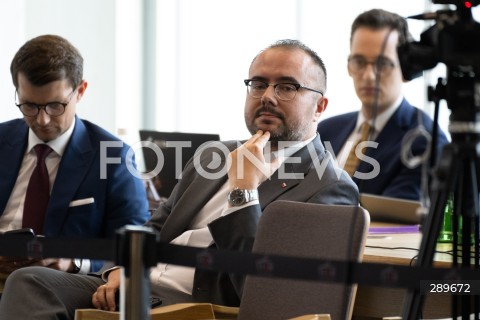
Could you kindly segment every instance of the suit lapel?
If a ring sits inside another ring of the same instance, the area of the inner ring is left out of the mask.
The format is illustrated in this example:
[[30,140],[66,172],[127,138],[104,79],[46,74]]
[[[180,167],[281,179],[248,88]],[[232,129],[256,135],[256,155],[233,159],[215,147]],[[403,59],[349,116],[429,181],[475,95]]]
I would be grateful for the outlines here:
[[[299,179],[283,179],[279,178],[278,171],[272,175],[272,177],[261,184],[258,189],[259,191],[259,197],[260,203],[262,210],[269,204],[279,197],[282,194],[299,183]],[[290,171],[289,174],[293,171],[286,169],[292,165],[285,165],[285,169],[284,172]]]
[[346,121],[345,122],[343,127],[344,128],[339,130],[336,134],[336,138],[331,142],[332,144],[332,148],[335,155],[338,155],[342,147],[343,147],[347,140],[350,135],[355,128],[356,122],[357,122],[358,112],[352,114],[352,117]]
[[[404,98],[401,104],[387,122],[375,141],[379,144],[377,148],[368,148],[366,155],[378,161],[381,169],[385,163],[392,162],[391,156],[397,153],[397,151],[406,132],[411,124],[411,119],[415,110]],[[358,170],[361,172],[367,172],[372,170],[372,165],[364,161],[360,162]]]
[[47,212],[45,225],[49,226],[48,234],[59,234],[67,213],[69,205],[73,198],[77,189],[85,175],[90,163],[93,161],[94,151],[88,136],[87,130],[83,123],[80,119],[76,118],[75,127],[70,140],[63,156],[62,157],[52,191]]
[[19,171],[21,166],[25,150],[27,146],[28,138],[28,127],[24,121],[25,120],[18,120],[5,135],[0,142],[0,150],[2,150],[2,154],[0,158],[0,190],[2,190],[0,197],[0,216],[4,211],[5,207],[10,196],[18,176]]
[[[259,186],[259,198],[262,210],[269,204],[286,192],[300,183],[300,182],[308,172],[312,165],[312,163],[320,154],[324,154],[324,149],[320,141],[319,135],[317,135],[312,142],[311,142],[291,156],[290,159],[295,158],[300,158],[300,162],[293,162],[287,161],[283,163],[280,169],[276,171],[273,175]],[[303,177],[293,178],[298,175],[302,175]]]

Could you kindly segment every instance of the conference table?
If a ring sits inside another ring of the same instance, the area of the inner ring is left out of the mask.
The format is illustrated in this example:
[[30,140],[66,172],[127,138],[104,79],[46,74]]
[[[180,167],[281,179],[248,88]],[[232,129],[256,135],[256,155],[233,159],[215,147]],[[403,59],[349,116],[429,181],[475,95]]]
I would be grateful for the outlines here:
[[[367,262],[398,265],[414,265],[414,260],[418,255],[422,236],[421,232],[410,229],[405,231],[395,231],[395,233],[369,233],[364,252],[363,261]],[[385,317],[397,317],[401,316],[403,308],[403,301],[408,289],[403,288],[374,287],[358,285],[353,314],[353,319],[359,320],[374,319],[381,319]],[[423,309],[422,317],[426,319],[450,318],[450,307],[452,300],[448,295],[436,295],[427,295],[425,301]],[[451,267],[452,256],[447,253],[436,253],[434,259],[433,265],[436,267]],[[437,244],[436,252],[449,252],[452,248],[452,244]],[[371,222],[371,228],[379,229],[385,227],[399,226],[386,223]]]

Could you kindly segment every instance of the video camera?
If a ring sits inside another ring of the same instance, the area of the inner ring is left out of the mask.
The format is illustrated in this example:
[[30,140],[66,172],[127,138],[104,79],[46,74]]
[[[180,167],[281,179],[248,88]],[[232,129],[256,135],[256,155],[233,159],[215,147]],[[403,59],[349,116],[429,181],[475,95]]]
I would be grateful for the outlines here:
[[447,68],[447,83],[439,81],[435,93],[438,99],[445,99],[452,112],[450,120],[454,122],[470,122],[480,120],[480,24],[475,21],[472,14],[472,7],[479,5],[480,0],[472,0],[468,1],[460,0],[431,0],[435,4],[449,4],[456,5],[456,10],[440,10],[436,12],[420,14],[408,18],[426,20],[435,19],[436,23],[421,34],[419,42],[410,42],[398,47],[398,54],[404,80],[411,80],[421,75],[423,71],[433,68],[440,62],[444,63]]

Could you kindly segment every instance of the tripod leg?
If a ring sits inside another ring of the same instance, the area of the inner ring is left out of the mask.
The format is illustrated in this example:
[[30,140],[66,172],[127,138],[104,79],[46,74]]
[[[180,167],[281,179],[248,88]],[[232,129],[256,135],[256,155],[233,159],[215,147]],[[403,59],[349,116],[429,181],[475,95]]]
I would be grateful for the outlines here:
[[[457,218],[461,218],[462,223],[461,230],[457,228],[452,229],[456,233],[461,232],[462,238],[458,243],[461,247],[462,267],[471,267],[472,263],[471,254],[472,234],[476,239],[478,228],[478,214],[479,210],[478,195],[477,164],[477,157],[475,153],[471,154],[466,154],[470,156],[465,161],[465,165],[463,169],[463,174],[459,180],[456,196],[459,200],[456,204],[454,211]],[[475,297],[461,295],[462,319],[470,319],[470,314],[473,312],[478,320],[478,307],[474,302]],[[474,265],[478,267],[478,255],[474,253]],[[455,267],[457,260],[458,254],[454,254]],[[454,249],[457,249],[457,242],[454,240]],[[478,248],[474,249],[477,253]],[[458,313],[454,313],[456,316]]]
[[[444,148],[438,162],[434,172],[433,172],[431,205],[429,212],[422,229],[423,233],[417,262],[416,266],[423,267],[431,266],[433,259],[438,237],[442,222],[443,216],[449,193],[453,191],[453,186],[457,183],[458,165],[459,165],[456,158],[457,154],[457,150],[456,146],[452,144],[448,144]],[[424,298],[419,289],[415,289],[408,292],[405,299],[402,319],[418,319]]]
[[[460,260],[463,267],[472,267],[471,246],[471,236],[474,235],[475,245],[474,265],[478,268],[479,264],[479,188],[478,183],[480,157],[476,154],[478,149],[476,145],[451,143],[442,150],[442,155],[433,175],[432,186],[432,204],[424,225],[417,266],[422,267],[427,267],[432,265],[437,241],[447,200],[450,193],[454,191],[453,246],[453,267],[457,267]],[[455,317],[461,313],[463,319],[470,319],[470,314],[475,312],[475,319],[478,319],[479,308],[478,304],[480,297],[462,296],[452,296],[452,317]],[[403,313],[403,319],[418,319],[424,298],[418,290],[410,290],[406,297]],[[461,231],[462,240],[458,239]],[[461,312],[457,309],[461,306]]]

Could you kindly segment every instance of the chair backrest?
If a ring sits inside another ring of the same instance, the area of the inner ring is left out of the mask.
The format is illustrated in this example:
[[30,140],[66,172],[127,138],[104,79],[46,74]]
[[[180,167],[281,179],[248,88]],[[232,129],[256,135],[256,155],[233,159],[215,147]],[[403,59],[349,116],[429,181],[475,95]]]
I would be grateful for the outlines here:
[[[363,254],[370,219],[367,211],[360,206],[337,205],[327,205],[295,202],[282,200],[273,202],[264,211],[260,219],[254,243],[253,252],[258,253],[322,259],[360,261]],[[300,316],[306,314],[330,314],[332,320],[345,319],[350,319],[353,308],[356,286],[339,283],[275,278],[252,276],[247,276],[244,287],[239,312],[239,320],[272,319],[285,319]]]

